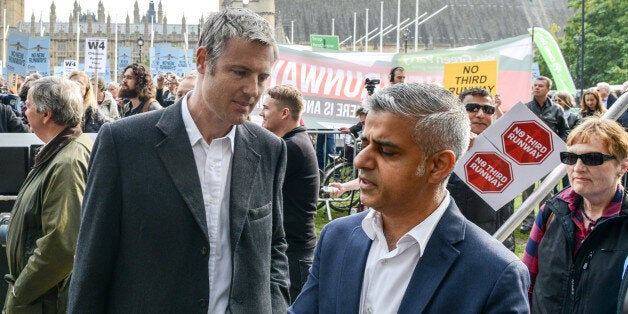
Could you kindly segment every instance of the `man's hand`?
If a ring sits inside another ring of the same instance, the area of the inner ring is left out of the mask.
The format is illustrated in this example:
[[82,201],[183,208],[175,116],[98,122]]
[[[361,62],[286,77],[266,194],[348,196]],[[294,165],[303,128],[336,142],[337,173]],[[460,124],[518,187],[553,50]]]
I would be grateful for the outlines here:
[[345,134],[347,134],[351,133],[350,129],[346,127],[340,127],[342,128],[337,129],[341,132]]
[[348,191],[343,188],[343,184],[339,182],[333,182],[328,185],[328,186],[336,189],[328,193],[332,196],[337,197],[338,197],[342,195],[344,193]]
[[157,89],[163,89],[164,82],[165,78],[163,74],[164,73],[160,73],[158,77],[157,78]]

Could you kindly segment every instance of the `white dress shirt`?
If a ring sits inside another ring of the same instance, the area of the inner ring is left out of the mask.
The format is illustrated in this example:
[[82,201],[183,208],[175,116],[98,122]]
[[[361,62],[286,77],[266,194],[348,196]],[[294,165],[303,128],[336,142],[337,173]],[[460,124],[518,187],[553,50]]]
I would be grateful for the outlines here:
[[230,222],[229,211],[231,172],[231,168],[236,128],[232,127],[229,133],[224,137],[212,140],[209,146],[203,138],[192,118],[188,108],[187,95],[182,100],[182,117],[192,148],[202,190],[209,240],[209,260],[208,264],[209,274],[209,302],[208,313],[226,313],[229,301],[229,295],[232,277],[232,254],[230,244]]
[[422,222],[414,227],[399,239],[394,249],[390,252],[384,235],[381,214],[375,210],[371,209],[362,222],[362,228],[372,241],[365,268],[360,300],[360,313],[397,313],[407,287],[418,261],[421,257],[435,227],[450,203],[449,191],[436,210]]

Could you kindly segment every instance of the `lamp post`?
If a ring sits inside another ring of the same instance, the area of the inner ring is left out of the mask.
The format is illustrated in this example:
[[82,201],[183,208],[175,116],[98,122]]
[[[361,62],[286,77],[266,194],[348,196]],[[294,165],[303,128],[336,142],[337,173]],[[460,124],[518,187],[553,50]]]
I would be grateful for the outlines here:
[[581,15],[582,13],[581,20],[581,54],[580,59],[581,57],[580,64],[580,96],[582,97],[585,82],[584,81],[584,73],[585,51],[585,0],[582,0],[581,6]]
[[141,65],[142,61],[142,47],[144,44],[144,42],[142,38],[141,37],[137,40],[137,44],[139,47],[139,62]]

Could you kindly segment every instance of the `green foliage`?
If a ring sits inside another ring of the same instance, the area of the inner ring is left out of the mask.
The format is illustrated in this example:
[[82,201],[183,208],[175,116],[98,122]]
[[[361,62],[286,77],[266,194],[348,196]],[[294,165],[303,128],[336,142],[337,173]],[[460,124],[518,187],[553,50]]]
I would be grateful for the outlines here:
[[[621,84],[628,79],[628,35],[628,16],[624,13],[628,11],[628,1],[622,0],[585,0],[585,39],[584,88],[593,86],[598,82],[605,81],[611,84]],[[582,0],[569,0],[569,7],[573,9],[575,14],[570,18],[564,30],[565,36],[559,39],[559,44],[566,62],[578,89],[580,82],[580,72],[579,68],[581,56],[580,44],[581,40],[581,20]]]

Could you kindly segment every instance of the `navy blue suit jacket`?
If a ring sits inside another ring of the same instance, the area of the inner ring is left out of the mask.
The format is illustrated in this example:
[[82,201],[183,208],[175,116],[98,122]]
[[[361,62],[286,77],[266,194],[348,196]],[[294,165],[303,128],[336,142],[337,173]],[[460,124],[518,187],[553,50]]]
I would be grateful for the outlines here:
[[[529,313],[527,294],[530,281],[528,271],[522,262],[499,242],[488,234],[465,219],[452,200],[433,232],[406,288],[398,313]],[[371,243],[361,226],[361,222],[365,216],[365,212],[335,220],[327,225],[321,233],[308,279],[302,291],[288,313],[358,313],[364,271]]]

